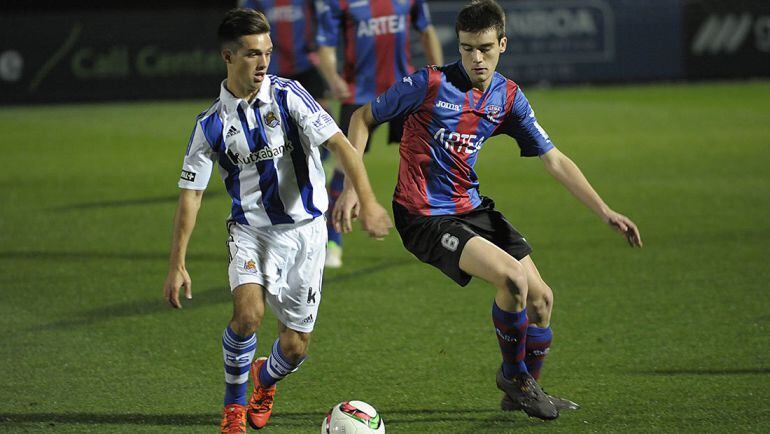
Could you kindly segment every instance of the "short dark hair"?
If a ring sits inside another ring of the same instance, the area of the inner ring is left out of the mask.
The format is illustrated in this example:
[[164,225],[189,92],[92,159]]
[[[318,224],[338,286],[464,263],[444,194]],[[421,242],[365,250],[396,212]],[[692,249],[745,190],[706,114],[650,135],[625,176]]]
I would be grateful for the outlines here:
[[218,29],[218,38],[221,48],[235,44],[240,45],[239,37],[247,35],[270,33],[270,26],[265,16],[262,12],[247,8],[236,8],[228,11],[225,15]]
[[502,7],[494,0],[474,0],[461,9],[457,17],[455,29],[458,37],[460,31],[475,33],[479,33],[491,28],[496,31],[498,40],[502,39],[505,35],[505,13]]

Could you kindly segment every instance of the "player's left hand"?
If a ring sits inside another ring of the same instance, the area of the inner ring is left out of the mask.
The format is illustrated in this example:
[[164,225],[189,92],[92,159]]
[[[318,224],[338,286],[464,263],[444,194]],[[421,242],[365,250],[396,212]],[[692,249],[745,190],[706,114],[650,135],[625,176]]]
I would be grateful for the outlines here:
[[352,222],[358,219],[360,208],[360,204],[355,190],[351,189],[345,189],[338,198],[332,213],[332,224],[336,231],[342,233],[348,233],[352,231]]
[[643,244],[640,233],[635,223],[627,217],[614,211],[609,211],[605,221],[612,227],[625,236],[628,242],[631,247],[642,247]]
[[362,229],[369,234],[369,236],[378,240],[382,240],[386,236],[393,225],[387,212],[380,204],[373,200],[361,209],[361,221]]

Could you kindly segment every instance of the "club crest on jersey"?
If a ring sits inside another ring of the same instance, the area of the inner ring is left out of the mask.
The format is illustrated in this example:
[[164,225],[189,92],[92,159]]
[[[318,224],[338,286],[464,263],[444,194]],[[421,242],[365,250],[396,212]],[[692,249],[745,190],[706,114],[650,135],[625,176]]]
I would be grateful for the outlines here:
[[250,259],[244,263],[244,269],[249,272],[254,273],[256,273],[256,265],[255,261]]
[[279,125],[280,123],[275,114],[271,111],[269,112],[263,116],[264,123],[268,126],[272,128],[273,128]]
[[503,108],[499,106],[495,105],[487,105],[485,108],[485,113],[488,120],[492,122],[496,122],[498,119],[503,110]]

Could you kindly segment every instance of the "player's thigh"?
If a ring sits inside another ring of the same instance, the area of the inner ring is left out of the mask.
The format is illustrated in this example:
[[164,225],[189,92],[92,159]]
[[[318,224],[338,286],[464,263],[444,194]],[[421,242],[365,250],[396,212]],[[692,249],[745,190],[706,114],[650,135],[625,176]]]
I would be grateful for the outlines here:
[[488,240],[480,236],[475,236],[468,241],[465,245],[460,256],[459,266],[461,270],[475,277],[478,277],[496,286],[506,285],[509,280],[519,281],[523,276],[525,271],[521,264],[516,259]]
[[297,247],[287,252],[286,266],[282,273],[284,278],[274,291],[268,291],[266,298],[267,303],[280,322],[288,328],[300,333],[310,333],[313,329],[318,316],[318,311],[321,299],[323,271],[327,236],[325,220],[320,217],[309,223],[284,234],[285,237],[290,237],[294,240],[293,245]]

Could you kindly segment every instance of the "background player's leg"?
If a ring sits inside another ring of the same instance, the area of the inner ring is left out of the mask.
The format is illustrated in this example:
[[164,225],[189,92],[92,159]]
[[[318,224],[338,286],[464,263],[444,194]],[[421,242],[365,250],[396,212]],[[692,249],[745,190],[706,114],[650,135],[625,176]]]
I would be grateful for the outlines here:
[[[328,242],[325,266],[328,268],[338,268],[342,266],[342,234],[334,229],[332,220],[330,214],[327,220],[327,226]],[[335,166],[332,177],[328,185],[329,205],[328,209],[330,213],[334,208],[335,204],[343,189],[344,185],[344,173],[335,160]]]
[[503,358],[503,373],[506,378],[511,378],[516,375],[527,372],[524,361],[527,321],[526,301],[527,295],[527,280],[524,267],[515,259],[486,239],[477,236],[470,239],[463,248],[459,263],[461,269],[468,274],[478,277],[492,284],[496,289],[495,301],[493,305],[492,315],[497,337]]
[[233,293],[233,315],[229,324],[225,330],[222,339],[225,375],[225,406],[235,403],[241,405],[245,405],[249,374],[249,370],[257,345],[257,339],[256,332],[260,325],[264,312],[263,288],[256,284],[245,284],[234,288]]

